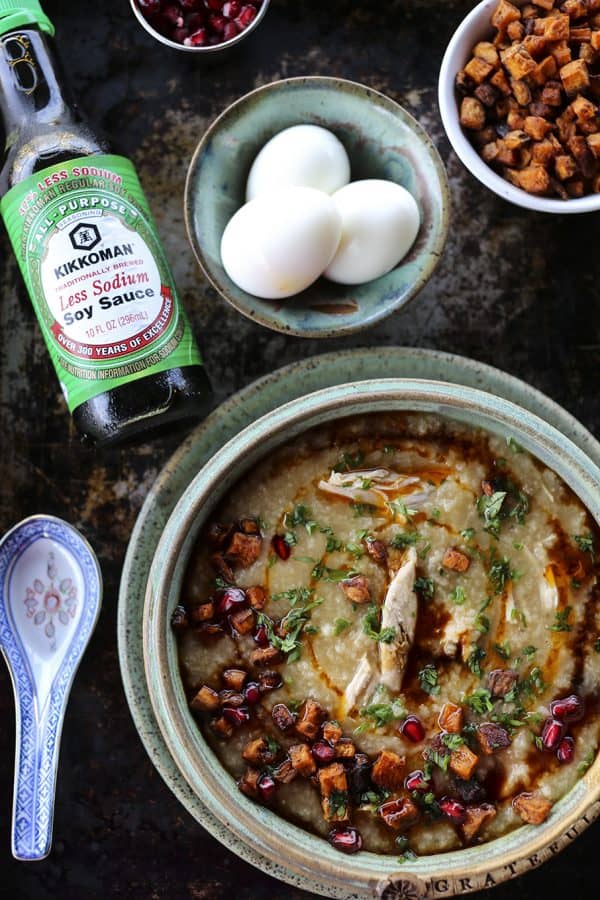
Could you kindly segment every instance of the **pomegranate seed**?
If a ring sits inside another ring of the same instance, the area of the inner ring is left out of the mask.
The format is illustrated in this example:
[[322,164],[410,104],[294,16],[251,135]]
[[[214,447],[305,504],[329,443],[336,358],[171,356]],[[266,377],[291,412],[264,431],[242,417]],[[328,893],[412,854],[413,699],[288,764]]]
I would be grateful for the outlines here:
[[429,782],[426,778],[424,772],[421,770],[415,770],[408,774],[404,783],[405,789],[411,792],[414,791],[425,791],[429,790]]
[[250,720],[250,716],[247,710],[242,707],[237,708],[231,707],[223,707],[222,712],[223,717],[231,724],[236,727],[240,727],[245,724]]
[[440,809],[444,816],[451,820],[454,824],[458,825],[465,824],[467,812],[465,806],[461,803],[449,797],[443,797],[438,803]]
[[545,722],[542,731],[541,738],[543,746],[545,750],[553,751],[557,748],[563,737],[565,730],[564,724],[554,719],[548,718]]
[[326,765],[332,762],[335,758],[335,751],[333,747],[324,741],[319,741],[314,744],[311,749],[315,761],[320,765]]
[[233,588],[226,588],[219,592],[217,602],[216,610],[218,615],[223,616],[227,615],[236,609],[240,608],[247,604],[246,596],[243,590],[231,587]]
[[237,36],[240,32],[238,27],[235,22],[228,22],[225,26],[223,33],[223,37],[224,41],[230,40]]
[[189,37],[185,39],[184,44],[190,46],[202,46],[207,44],[208,40],[208,33],[205,28],[201,28],[195,32]]
[[161,15],[164,21],[169,24],[178,27],[182,27],[184,23],[183,18],[181,15],[179,7],[175,4],[167,4],[162,9]]
[[359,831],[352,827],[346,827],[333,830],[329,833],[328,839],[332,846],[338,850],[345,853],[352,854],[361,850],[362,846],[362,838]]
[[290,547],[282,535],[274,535],[272,542],[272,547],[277,556],[284,561],[289,559],[291,551]]
[[582,699],[576,695],[572,694],[564,698],[553,701],[550,706],[552,716],[560,721],[569,722],[577,721],[583,717],[584,713],[584,703]]
[[575,746],[573,738],[568,736],[562,738],[556,750],[556,756],[560,763],[569,763],[573,760]]
[[255,705],[260,701],[261,697],[261,692],[258,683],[254,682],[249,682],[244,689],[243,694],[245,701],[251,705]]
[[205,6],[210,10],[216,12],[220,12],[222,8],[223,4],[223,0],[204,0]]
[[186,26],[189,32],[193,33],[202,28],[205,24],[206,19],[204,10],[199,12],[194,13],[189,16],[186,21]]
[[189,32],[187,28],[183,27],[184,28],[176,28],[172,34],[171,37],[172,40],[178,43],[182,43],[182,45],[189,36]]
[[401,733],[413,743],[419,743],[425,738],[425,730],[423,725],[419,718],[415,716],[408,716],[402,724],[400,729]]
[[239,14],[241,10],[241,3],[237,0],[230,0],[230,2],[225,2],[222,9],[222,15],[230,19],[235,19]]
[[254,640],[259,647],[267,647],[269,643],[268,634],[267,629],[265,625],[261,624],[257,628],[254,634]]
[[243,6],[237,19],[238,25],[243,29],[249,26],[252,22],[256,18],[257,12],[256,8],[250,5]]
[[202,0],[179,0],[180,6],[187,12],[194,12],[198,10],[202,7]]
[[211,30],[218,35],[222,35],[224,30],[227,23],[226,19],[220,15],[210,15],[208,19],[208,24]]
[[257,785],[260,797],[264,803],[269,803],[272,799],[276,789],[276,782],[269,774],[265,773],[260,778]]

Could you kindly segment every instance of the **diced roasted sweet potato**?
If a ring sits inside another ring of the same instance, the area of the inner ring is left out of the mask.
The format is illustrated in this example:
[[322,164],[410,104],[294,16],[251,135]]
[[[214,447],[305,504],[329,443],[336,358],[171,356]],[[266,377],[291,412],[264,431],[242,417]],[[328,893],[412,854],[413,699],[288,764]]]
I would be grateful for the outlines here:
[[587,15],[588,11],[588,7],[585,2],[585,0],[565,0],[565,2],[561,4],[561,11],[566,14],[572,19],[578,19]]
[[465,73],[477,84],[481,84],[493,71],[493,65],[491,65],[483,59],[474,56],[467,64],[464,69]]
[[333,721],[326,721],[323,725],[322,731],[324,740],[328,741],[334,747],[342,737],[343,732],[339,722],[331,720]]
[[267,599],[266,593],[263,587],[256,585],[246,589],[246,595],[251,607],[256,611],[260,611],[264,609]]
[[529,138],[525,135],[523,138],[519,139],[518,134],[522,133],[525,117],[519,108],[510,110],[507,116],[506,121],[509,131],[504,138],[506,145],[512,149],[521,147],[525,143],[529,142]]
[[549,176],[545,169],[541,166],[535,164],[524,167],[518,174],[518,180],[519,186],[528,192],[534,194],[544,194],[548,191],[549,185]]
[[[468,570],[470,563],[470,559],[468,555],[454,548],[447,548],[442,559],[442,566],[447,569],[462,573]],[[511,145],[507,141],[507,145]]]
[[545,167],[548,168],[552,163],[556,154],[553,144],[548,140],[544,140],[535,143],[532,148],[532,161]]
[[403,786],[404,777],[405,759],[392,751],[382,750],[379,754],[373,765],[371,773],[371,777],[374,783],[380,787],[394,791],[399,789]]
[[364,575],[358,575],[344,580],[340,582],[340,586],[346,597],[350,602],[360,604],[369,603],[371,599],[370,588],[367,580]]
[[572,55],[571,50],[566,40],[552,42],[549,46],[550,53],[555,60],[559,68],[569,63],[572,59]]
[[566,182],[564,184],[569,197],[574,198],[582,197],[585,191],[585,185],[583,179],[577,176]]
[[275,780],[281,783],[286,784],[290,783],[298,774],[292,765],[291,760],[288,756],[276,767],[271,771]]
[[292,767],[296,772],[304,777],[312,775],[316,770],[316,764],[308,744],[303,743],[290,746],[288,751]]
[[242,758],[247,762],[255,766],[261,767],[269,765],[275,761],[277,754],[277,749],[273,747],[265,737],[259,737],[249,741],[244,747],[242,751]]
[[591,178],[595,174],[596,168],[595,159],[588,145],[586,137],[575,135],[568,140],[567,145],[575,160],[580,171],[585,178]]
[[489,83],[498,89],[503,95],[508,96],[511,92],[511,87],[507,77],[503,69],[500,69],[494,73],[489,80]]
[[353,759],[356,755],[356,748],[352,740],[348,738],[341,738],[335,745],[336,758],[343,759]]
[[259,667],[265,667],[271,665],[275,665],[283,661],[283,655],[278,649],[272,646],[268,646],[264,648],[258,648],[252,651],[250,658],[253,665]]
[[222,675],[222,680],[224,687],[240,692],[247,678],[247,674],[245,670],[236,668],[227,668]]
[[455,77],[455,87],[458,93],[462,95],[467,95],[474,89],[475,85],[469,77],[463,70],[459,70]]
[[258,795],[258,782],[261,774],[260,770],[249,767],[244,773],[238,781],[238,787],[241,792],[252,798],[256,798]]
[[556,77],[558,70],[558,66],[553,56],[550,55],[541,60],[537,65],[531,76],[536,85],[543,86],[547,81]]
[[296,719],[294,715],[286,705],[282,703],[278,703],[273,706],[271,713],[272,719],[277,728],[284,733],[291,730],[295,726]]
[[523,129],[530,137],[537,141],[543,140],[548,132],[552,129],[552,125],[545,119],[538,116],[526,116],[524,122]]
[[586,98],[578,94],[571,104],[571,108],[576,117],[579,122],[584,122],[595,118],[598,110],[596,105]]
[[420,816],[419,810],[410,797],[402,797],[387,801],[380,806],[377,811],[378,815],[382,818],[386,825],[396,831],[406,831],[419,820]]
[[250,633],[255,629],[256,619],[254,611],[250,608],[246,608],[237,610],[230,615],[229,621],[233,629],[239,634],[245,635]]
[[499,62],[499,57],[498,52],[492,43],[485,41],[483,41],[476,44],[472,52],[473,57],[484,60],[488,64],[493,67],[497,66]]
[[499,98],[499,90],[488,82],[484,82],[477,87],[474,92],[474,96],[483,103],[486,108],[492,108]]
[[508,692],[513,688],[518,680],[518,674],[515,670],[509,669],[499,669],[491,670],[488,677],[488,685],[491,695],[496,698],[505,697]]
[[496,159],[498,155],[498,149],[497,145],[495,141],[485,144],[481,150],[481,155],[484,160],[489,163],[493,163]]
[[348,818],[349,810],[348,785],[346,772],[342,763],[337,762],[318,770],[317,778],[321,794],[322,807],[324,816],[327,821],[344,821]]
[[462,729],[464,717],[464,712],[462,707],[450,702],[446,702],[442,708],[438,718],[439,728],[446,732],[454,734],[458,734]]
[[471,842],[477,835],[483,826],[494,819],[498,813],[492,804],[486,803],[479,806],[471,806],[466,808],[466,818],[462,826],[462,830],[463,836],[466,842]]
[[220,703],[218,693],[212,689],[207,685],[202,685],[190,702],[190,708],[194,711],[214,711],[219,707]]
[[247,568],[258,559],[261,551],[262,543],[262,537],[258,534],[246,534],[237,530],[233,535],[226,550],[225,556],[236,564],[243,568]]
[[526,823],[535,825],[542,824],[548,817],[552,808],[552,803],[540,794],[524,792],[516,796],[512,802],[512,806],[517,813]]
[[554,6],[554,0],[532,0],[532,3],[536,6],[540,7],[542,9],[547,10],[551,10]]
[[215,553],[210,556],[210,561],[217,574],[223,579],[229,583],[233,583],[235,575],[231,566],[224,557],[222,553]]
[[478,130],[483,128],[485,124],[485,109],[482,103],[474,97],[464,97],[461,103],[460,110],[460,121],[462,126],[471,130]]
[[506,729],[498,723],[482,723],[477,730],[476,734],[479,745],[483,753],[490,756],[498,750],[508,747],[511,743],[510,737]]
[[507,37],[512,41],[521,41],[525,35],[526,31],[524,24],[520,21],[515,21],[510,23],[507,27],[506,32]]
[[545,37],[540,35],[530,34],[525,37],[521,43],[522,48],[528,52],[537,62],[545,55],[547,45],[547,41]]
[[600,133],[596,131],[596,133],[588,135],[586,139],[588,146],[596,159],[600,158]]
[[520,44],[516,44],[503,51],[501,56],[503,64],[510,74],[512,78],[519,80],[528,76],[536,68],[536,62],[525,48]]
[[214,616],[215,612],[215,604],[211,601],[197,605],[191,608],[189,612],[190,620],[195,624],[211,620]]
[[314,700],[309,698],[301,705],[295,727],[298,734],[307,739],[312,741],[316,738],[322,723],[326,717],[325,710]]
[[559,107],[562,105],[563,99],[561,84],[556,81],[547,81],[543,88],[540,97],[541,101],[548,106],[555,107]]
[[600,30],[592,31],[590,39],[590,45],[594,51],[600,51]]
[[591,28],[587,25],[580,25],[578,26],[572,26],[570,30],[569,39],[571,43],[589,43],[591,40]]
[[568,16],[563,14],[536,20],[536,26],[535,33],[544,36],[548,42],[565,41],[569,40],[570,26],[570,20]]
[[583,60],[577,59],[572,61],[561,67],[559,71],[563,87],[567,94],[574,95],[586,89],[589,85],[589,73],[587,65]]
[[452,772],[460,778],[464,780],[469,780],[472,776],[476,768],[480,758],[465,744],[463,745],[452,751],[450,757],[449,767]]
[[514,21],[520,20],[521,16],[521,12],[518,7],[509,2],[509,0],[500,0],[492,15],[491,20],[492,26],[501,32],[506,30],[509,24]]
[[497,143],[498,154],[497,152],[496,162],[501,165],[509,167],[515,166],[518,160],[518,155],[516,150],[508,148],[503,140],[498,140]]
[[531,88],[523,81],[516,79],[511,79],[510,84],[512,92],[519,106],[526,107],[532,100]]
[[231,737],[235,727],[223,716],[219,716],[210,722],[210,727],[217,736],[222,739],[227,739]]

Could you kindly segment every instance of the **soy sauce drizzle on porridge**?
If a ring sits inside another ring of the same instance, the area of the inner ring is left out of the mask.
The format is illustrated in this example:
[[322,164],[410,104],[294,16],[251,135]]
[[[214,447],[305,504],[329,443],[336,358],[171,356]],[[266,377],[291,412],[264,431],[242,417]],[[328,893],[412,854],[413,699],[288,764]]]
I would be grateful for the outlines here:
[[319,427],[272,453],[231,489],[198,540],[172,624],[178,634],[181,669],[191,709],[216,755],[246,795],[327,839],[343,853],[365,849],[409,858],[489,841],[525,823],[539,824],[593,762],[599,743],[600,608],[597,578],[599,531],[589,512],[559,478],[513,441],[422,414],[377,414]]

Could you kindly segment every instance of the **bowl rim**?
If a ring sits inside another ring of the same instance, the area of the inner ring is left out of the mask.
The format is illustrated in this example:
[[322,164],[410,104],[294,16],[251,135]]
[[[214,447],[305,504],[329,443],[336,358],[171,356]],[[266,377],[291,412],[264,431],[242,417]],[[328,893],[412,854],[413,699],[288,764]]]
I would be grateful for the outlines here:
[[[221,112],[211,123],[202,136],[192,156],[186,176],[184,191],[184,217],[188,239],[197,262],[204,276],[220,297],[249,320],[279,333],[308,338],[321,338],[340,337],[370,328],[407,305],[429,281],[442,257],[449,229],[451,208],[450,190],[446,171],[438,150],[430,137],[418,120],[402,106],[390,97],[366,84],[349,79],[333,76],[309,75],[279,79],[257,87],[238,98]],[[285,85],[315,85],[347,91],[351,88],[365,92],[368,99],[373,99],[402,120],[419,139],[436,172],[440,204],[440,222],[426,261],[417,278],[401,301],[391,302],[376,312],[365,322],[343,325],[333,322],[329,329],[297,328],[281,324],[275,308],[271,316],[262,313],[260,309],[249,310],[225,289],[213,276],[195,231],[194,222],[194,199],[193,181],[198,169],[200,160],[207,146],[214,135],[240,107],[263,95],[281,90]]]
[[137,4],[137,0],[130,0],[131,9],[139,23],[149,35],[164,45],[176,50],[189,53],[194,53],[208,57],[217,56],[222,51],[228,50],[240,43],[251,33],[256,29],[266,14],[271,0],[263,0],[255,18],[246,28],[233,38],[215,45],[201,46],[189,46],[175,42],[160,33],[146,20]]
[[[182,775],[214,815],[234,833],[240,841],[269,858],[281,858],[281,840],[285,840],[285,865],[296,877],[308,874],[324,882],[327,890],[340,891],[340,861],[337,853],[322,840],[243,797],[204,739],[185,705],[178,702],[177,690],[182,694],[178,668],[172,670],[174,638],[168,626],[168,606],[173,592],[172,579],[182,545],[200,519],[202,508],[214,505],[218,481],[236,472],[242,459],[244,470],[263,454],[265,438],[278,445],[318,423],[373,409],[416,409],[471,422],[490,431],[512,432],[529,451],[556,470],[579,496],[593,497],[582,501],[600,521],[600,469],[578,447],[549,424],[515,404],[482,391],[428,379],[373,379],[326,388],[294,400],[258,419],[225,444],[198,473],[177,504],[162,533],[150,571],[143,616],[144,663],[152,707],[165,742]],[[520,874],[519,863],[534,867],[556,852],[589,824],[600,814],[600,755],[591,768],[554,807],[554,813],[542,827],[522,826],[509,834],[481,846],[427,857],[425,871],[418,861],[405,870],[391,857],[366,852],[345,861],[343,890],[356,889],[368,897],[379,879],[406,880],[424,894],[427,880],[454,879],[455,890],[475,890]],[[459,878],[480,878],[482,883],[458,887]],[[225,776],[219,784],[214,768]],[[439,893],[455,893],[447,887]]]
[[[468,139],[459,122],[458,107],[454,85],[456,73],[467,62],[470,49],[479,37],[485,20],[491,34],[492,28],[489,15],[496,6],[499,0],[481,0],[462,20],[452,35],[443,57],[438,80],[438,102],[442,121],[446,134],[455,153],[470,173],[487,188],[503,199],[513,204],[529,210],[554,214],[570,214],[594,212],[600,210],[600,194],[590,194],[584,197],[565,200],[535,196],[511,184],[494,171],[479,155]],[[511,0],[518,6],[523,6],[526,0]]]

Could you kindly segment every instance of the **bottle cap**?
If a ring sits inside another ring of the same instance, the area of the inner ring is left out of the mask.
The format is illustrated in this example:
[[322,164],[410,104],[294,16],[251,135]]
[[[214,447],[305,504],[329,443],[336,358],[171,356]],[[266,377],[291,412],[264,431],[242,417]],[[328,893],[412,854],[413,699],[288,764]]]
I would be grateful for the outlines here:
[[36,26],[42,31],[54,36],[55,30],[53,24],[43,11],[39,0],[0,0],[0,35],[15,31],[25,26]]

